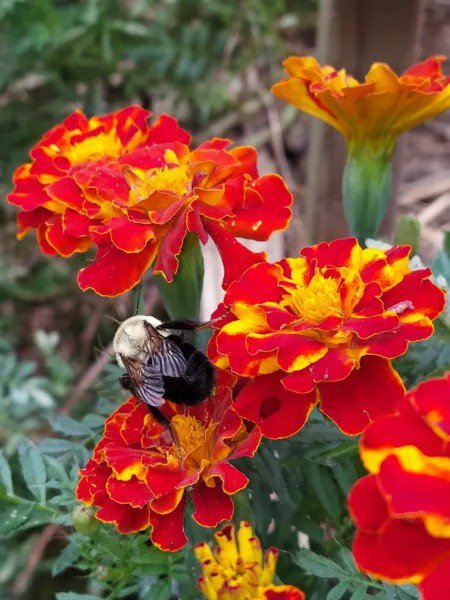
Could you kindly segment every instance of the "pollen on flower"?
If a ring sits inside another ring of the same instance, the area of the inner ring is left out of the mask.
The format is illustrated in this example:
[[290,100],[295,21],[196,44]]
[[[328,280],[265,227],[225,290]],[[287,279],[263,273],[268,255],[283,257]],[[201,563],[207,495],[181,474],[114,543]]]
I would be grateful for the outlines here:
[[[111,130],[110,132],[101,134],[97,136],[84,139],[77,143],[68,146],[65,152],[65,155],[73,165],[95,160],[100,159],[105,156],[118,157],[123,149],[123,146],[115,131]],[[57,146],[57,152],[61,151]]]
[[172,418],[171,427],[173,433],[177,441],[183,458],[193,450],[203,443],[205,440],[206,429],[194,416],[177,414]]
[[317,271],[312,278],[309,283],[301,283],[294,289],[290,290],[282,299],[281,306],[290,308],[293,312],[304,320],[312,324],[316,324],[320,323],[330,316],[342,316],[342,311],[341,300],[339,292],[339,280],[334,278],[325,278],[321,271]]

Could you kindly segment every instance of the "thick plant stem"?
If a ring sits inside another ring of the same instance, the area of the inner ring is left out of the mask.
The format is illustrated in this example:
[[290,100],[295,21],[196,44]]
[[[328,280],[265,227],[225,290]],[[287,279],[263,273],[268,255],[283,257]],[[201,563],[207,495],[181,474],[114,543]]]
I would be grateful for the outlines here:
[[343,201],[344,213],[349,226],[351,235],[356,236],[363,245],[367,237],[377,237],[379,228],[387,210],[391,196],[392,184],[392,166],[391,159],[392,153],[390,149],[383,149],[379,151],[375,151],[366,147],[349,148],[343,179]]
[[156,276],[156,281],[159,293],[166,309],[171,319],[186,317],[191,318],[198,319],[199,315],[204,273],[203,259],[200,248],[198,238],[189,233],[185,239],[179,259],[179,268],[172,282],[168,283],[163,276]]

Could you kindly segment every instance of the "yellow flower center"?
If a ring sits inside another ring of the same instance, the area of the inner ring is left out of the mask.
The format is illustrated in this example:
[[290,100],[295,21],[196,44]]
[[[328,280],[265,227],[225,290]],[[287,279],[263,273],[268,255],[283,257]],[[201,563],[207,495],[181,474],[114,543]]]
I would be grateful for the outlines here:
[[93,161],[101,158],[105,156],[118,157],[123,151],[123,147],[115,131],[111,131],[108,133],[101,133],[93,137],[89,137],[82,141],[69,146],[64,153],[72,165],[76,165],[88,161]]
[[202,444],[205,440],[206,429],[194,416],[177,414],[171,419],[171,429],[179,448],[174,448],[174,451],[181,453],[183,459],[188,454]]
[[147,195],[152,191],[169,191],[174,193],[179,196],[183,196],[188,190],[188,186],[191,181],[191,178],[189,174],[189,167],[186,165],[171,167],[165,166],[161,169],[155,169],[149,172],[144,184],[146,189]]
[[342,317],[342,305],[339,290],[340,280],[333,277],[327,278],[318,270],[312,278],[309,283],[305,285],[297,282],[297,288],[290,290],[282,298],[281,306],[288,307],[304,321],[315,325],[320,323],[330,316]]

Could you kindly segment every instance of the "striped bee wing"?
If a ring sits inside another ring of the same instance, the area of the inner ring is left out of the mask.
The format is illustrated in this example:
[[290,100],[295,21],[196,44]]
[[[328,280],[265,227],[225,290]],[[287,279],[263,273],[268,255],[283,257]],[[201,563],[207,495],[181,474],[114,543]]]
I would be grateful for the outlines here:
[[187,364],[186,359],[177,344],[173,341],[165,338],[161,341],[156,349],[154,349],[148,362],[158,367],[162,376],[181,377],[185,373]]
[[140,381],[138,385],[136,385],[136,392],[139,398],[148,405],[157,407],[162,405],[164,402],[164,385],[160,368],[156,365],[149,363],[145,364],[142,364]]

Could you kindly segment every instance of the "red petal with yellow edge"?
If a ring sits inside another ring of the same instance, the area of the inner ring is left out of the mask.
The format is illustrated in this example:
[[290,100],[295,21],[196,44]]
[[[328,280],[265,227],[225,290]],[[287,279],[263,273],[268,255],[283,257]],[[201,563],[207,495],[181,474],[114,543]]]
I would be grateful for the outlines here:
[[169,231],[164,235],[159,249],[157,261],[154,269],[155,273],[162,273],[169,282],[173,280],[173,276],[177,272],[179,264],[178,256],[182,250],[183,243],[187,232],[187,228],[186,221],[187,211],[179,215]]
[[388,456],[381,465],[378,479],[384,495],[388,498],[390,514],[395,516],[420,517],[426,514],[442,517],[443,522],[450,522],[450,470],[442,471],[442,479],[438,473],[432,475],[426,473],[411,473],[403,469],[396,456]]
[[357,334],[359,338],[366,339],[370,337],[384,332],[391,331],[397,327],[399,323],[399,318],[395,315],[384,314],[375,316],[358,318],[354,317],[346,320],[341,328],[344,331],[351,331]]
[[290,221],[291,215],[292,195],[281,177],[277,175],[267,175],[254,180],[252,187],[244,188],[244,205],[249,201],[245,197],[254,194],[258,202],[252,202],[253,206],[236,207],[234,219],[225,221],[224,226],[236,236],[263,241],[267,240],[274,231],[284,230]]
[[30,228],[37,228],[47,220],[52,214],[51,212],[43,208],[38,208],[31,211],[18,213],[17,217],[18,233],[18,237],[22,237]]
[[61,217],[55,215],[48,224],[46,232],[46,240],[59,254],[65,257],[69,257],[78,252],[85,252],[92,244],[91,239],[87,237],[79,238],[80,237],[75,237],[64,231],[62,226]]
[[205,225],[207,231],[211,236],[221,256],[224,268],[224,278],[222,286],[225,289],[233,282],[239,279],[246,270],[256,264],[266,261],[266,252],[254,253],[238,242],[233,235],[229,233],[220,225],[216,224],[209,220]]
[[334,421],[342,431],[348,435],[359,435],[373,419],[382,415],[395,412],[396,405],[404,397],[404,388],[400,378],[391,365],[389,361],[376,357],[369,356],[362,359],[359,370],[354,370],[347,379],[337,382],[319,384],[321,411]]
[[409,395],[411,402],[426,423],[441,437],[448,441],[450,440],[450,372],[446,376],[438,379],[432,379],[423,382],[412,391]]
[[150,523],[148,506],[141,508],[133,508],[127,504],[119,504],[110,500],[100,507],[95,516],[100,521],[108,523],[114,523],[118,531],[123,534],[134,533],[146,529]]
[[[161,462],[148,468],[146,477],[147,485],[156,497],[167,494],[171,492],[176,488],[181,487],[181,484],[187,476],[187,472],[182,468],[178,460],[169,454],[166,462]],[[160,460],[166,460],[163,456]]]
[[203,477],[207,482],[212,476],[212,478],[216,477],[221,480],[223,491],[227,494],[234,494],[247,486],[249,480],[243,473],[227,462],[222,462],[210,466],[203,475]]
[[263,593],[263,597],[267,600],[304,600],[305,596],[303,592],[297,588],[293,586],[289,585],[272,585],[264,589]]
[[176,141],[182,144],[189,145],[191,138],[190,134],[185,130],[179,126],[176,119],[166,114],[163,114],[159,116],[151,127],[147,140],[147,144],[161,144],[170,143]]
[[134,474],[141,474],[145,471],[142,461],[147,452],[140,448],[131,448],[124,446],[120,446],[113,442],[109,442],[104,445],[102,450],[108,465],[123,479],[128,479]]
[[47,189],[49,195],[54,199],[59,201],[62,205],[66,205],[77,211],[82,209],[85,198],[83,192],[71,176],[67,176],[59,179],[52,184]]
[[357,527],[367,532],[377,532],[389,518],[388,509],[385,498],[381,495],[375,475],[368,475],[356,481],[349,494],[348,499],[348,506],[353,519]]
[[245,439],[237,444],[234,449],[228,457],[230,460],[242,457],[253,457],[255,454],[258,448],[262,438],[261,429],[257,426],[252,429],[252,430]]
[[141,253],[127,254],[111,246],[104,246],[98,249],[94,262],[80,271],[78,275],[78,285],[84,291],[91,289],[101,296],[112,297],[128,291],[138,284],[146,270],[150,267],[157,253],[157,246],[150,241]]
[[149,414],[149,408],[142,402],[137,402],[125,418],[123,424],[120,429],[120,436],[126,444],[131,446],[135,444],[140,444],[143,432],[148,429],[149,425],[146,421]]
[[167,494],[158,498],[155,498],[151,501],[150,506],[151,510],[159,514],[167,514],[174,511],[179,504],[182,500],[185,493],[184,488],[179,490],[174,490]]
[[223,491],[220,480],[216,478],[214,487],[209,487],[202,481],[194,487],[191,493],[195,509],[193,513],[192,518],[200,525],[207,527],[216,527],[222,520],[231,520],[233,516],[234,508],[233,502],[229,495]]
[[448,600],[450,597],[450,580],[449,576],[450,568],[450,559],[443,562],[424,579],[419,586],[419,589],[423,596],[423,600]]
[[152,528],[150,536],[151,540],[155,546],[164,551],[174,552],[180,550],[187,543],[187,538],[184,532],[183,524],[185,501],[185,496],[175,510],[167,514],[159,514],[150,510],[150,524]]
[[49,244],[46,238],[47,226],[46,224],[43,224],[38,227],[37,232],[37,240],[40,248],[43,253],[50,256],[54,256],[57,255],[57,251]]
[[280,379],[280,373],[260,376],[240,391],[234,403],[234,408],[240,416],[259,425],[263,436],[272,439],[280,439],[288,437],[298,432],[305,423],[310,412],[317,402],[315,392],[307,394],[299,394],[286,390]]
[[253,360],[247,349],[245,334],[228,335],[219,331],[218,335],[214,339],[219,355],[224,355],[228,358],[231,370],[237,374],[249,377],[253,377],[258,374],[260,361],[263,354],[261,353],[258,357]]
[[357,531],[352,548],[355,561],[360,569],[379,578],[388,579],[394,581],[406,581],[416,578],[420,579],[427,575],[446,558],[450,557],[450,540],[437,539],[430,536],[419,521],[389,520],[378,534]]
[[89,235],[89,227],[93,224],[91,220],[87,216],[69,208],[67,208],[62,216],[62,220],[63,228],[67,233],[76,237],[81,237]]
[[357,240],[354,238],[345,238],[327,242],[323,242],[311,247],[304,248],[299,252],[309,260],[316,259],[317,261],[317,266],[320,268],[327,266],[344,266],[349,264],[351,256],[352,250],[357,244]]
[[408,344],[407,340],[404,335],[399,334],[401,325],[397,330],[388,332],[371,337],[365,343],[366,353],[381,357],[385,359],[393,359],[404,354],[407,350]]
[[106,486],[107,493],[112,500],[120,504],[127,504],[135,508],[142,508],[152,499],[153,495],[145,484],[134,476],[128,481],[120,481],[111,475],[108,480]]
[[413,271],[405,275],[402,281],[397,285],[383,294],[382,299],[386,310],[395,309],[400,319],[404,318],[413,313],[419,313],[432,319],[436,318],[444,308],[445,300],[445,296],[443,292],[440,288],[427,278],[430,274],[429,269]]
[[118,249],[124,252],[133,254],[143,251],[149,241],[156,237],[150,223],[144,224],[134,223],[123,217],[113,218],[108,222],[107,226],[110,232],[111,240],[112,244]]
[[445,61],[445,57],[441,56],[435,56],[429,58],[414,65],[402,73],[402,76],[408,76],[421,77],[433,79],[442,77],[442,70],[441,63]]
[[267,335],[261,338],[257,338],[247,337],[247,347],[250,354],[254,355],[260,352],[267,352],[265,353],[277,352],[277,359],[280,366],[283,370],[288,371],[293,368],[298,361],[301,360],[301,366],[296,366],[299,370],[306,367],[320,359],[327,351],[326,347],[322,342],[294,333],[285,333],[281,332]]
[[345,349],[329,348],[325,356],[312,365],[311,369],[312,377],[315,382],[330,382],[341,381],[350,375],[357,361],[357,358],[351,358],[350,353]]
[[291,373],[282,379],[282,383],[286,390],[301,394],[312,392],[315,388],[315,383],[312,377],[311,369],[304,369],[300,371],[295,371]]
[[444,447],[443,442],[411,408],[407,412],[402,407],[401,414],[389,415],[385,415],[380,417],[373,422],[370,427],[366,429],[361,439],[361,452],[363,456],[366,450],[373,451],[378,449],[382,454],[385,449],[392,449],[399,448],[405,446],[415,446],[424,454],[430,456],[438,456],[443,454]]
[[249,304],[257,304],[265,302],[278,302],[282,300],[283,291],[278,287],[278,283],[283,276],[282,268],[276,264],[267,263],[264,261],[253,266],[245,272],[245,276],[231,284],[224,297],[224,305],[227,306],[232,304],[235,300]]

